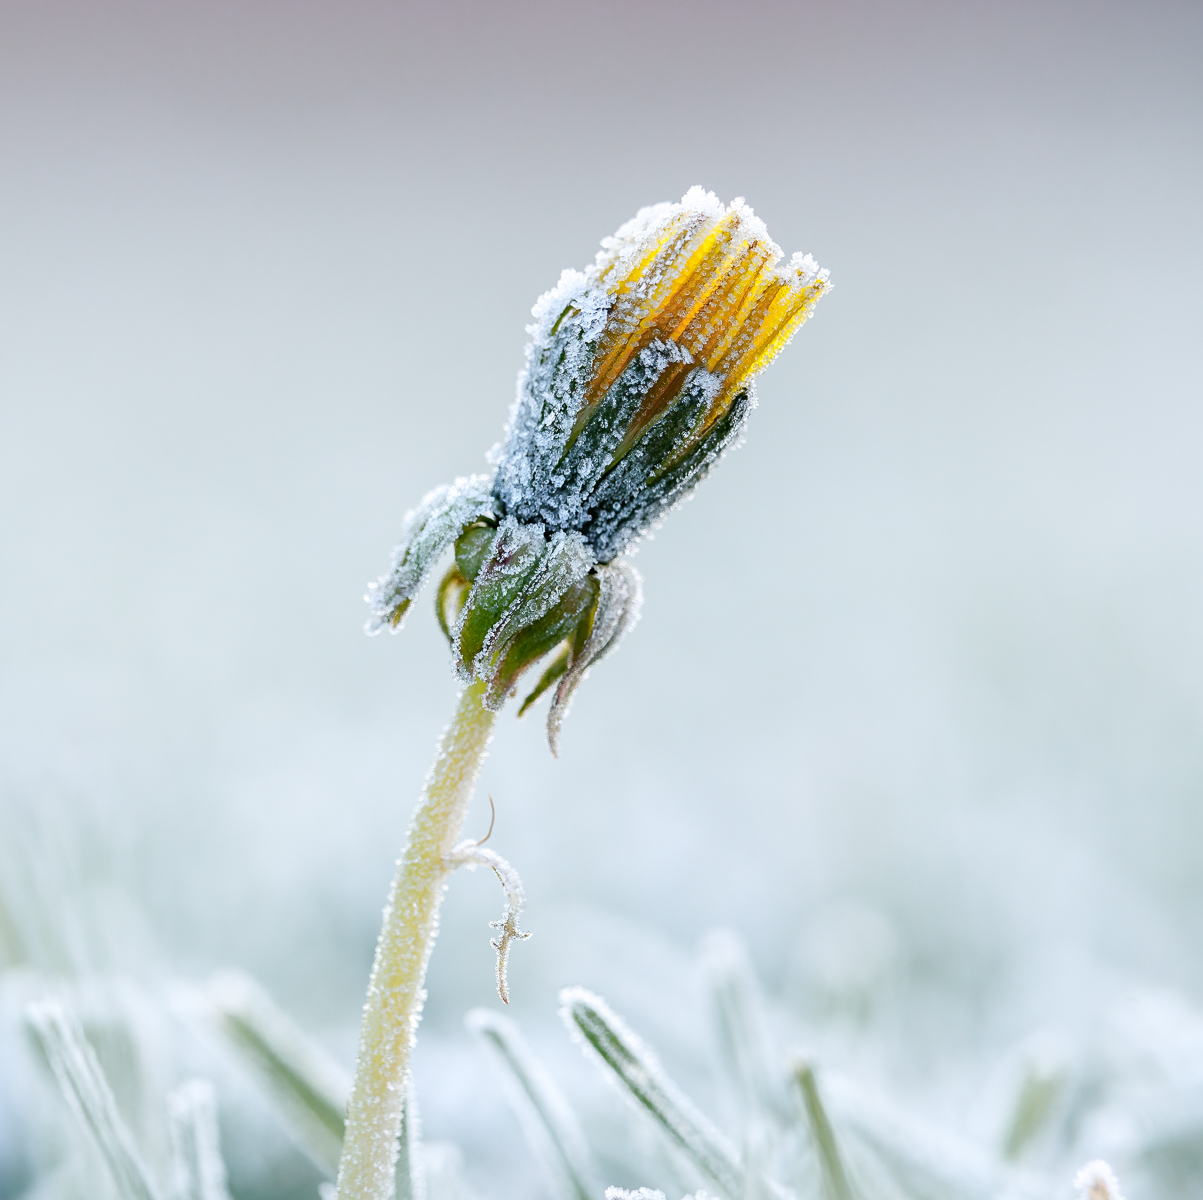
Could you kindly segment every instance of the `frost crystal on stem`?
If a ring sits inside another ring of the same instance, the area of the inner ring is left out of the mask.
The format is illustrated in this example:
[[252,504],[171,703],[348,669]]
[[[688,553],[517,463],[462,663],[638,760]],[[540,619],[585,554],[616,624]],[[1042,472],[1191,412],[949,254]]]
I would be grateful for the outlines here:
[[525,895],[518,873],[504,858],[473,840],[468,840],[455,847],[445,861],[451,870],[465,865],[470,871],[479,865],[491,867],[503,888],[506,902],[502,921],[489,922],[491,927],[501,930],[500,937],[491,942],[497,953],[496,977],[499,998],[508,1006],[509,998],[507,971],[509,950],[513,942],[528,939],[532,934],[518,930],[517,920],[525,904]]

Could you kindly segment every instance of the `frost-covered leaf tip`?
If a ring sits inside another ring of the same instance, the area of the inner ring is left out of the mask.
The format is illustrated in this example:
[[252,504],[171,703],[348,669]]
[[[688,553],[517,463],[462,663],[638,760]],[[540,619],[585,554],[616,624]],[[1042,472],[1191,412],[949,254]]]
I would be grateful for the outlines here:
[[582,272],[569,270],[534,306],[530,341],[504,441],[490,453],[494,477],[473,476],[432,492],[409,514],[389,572],[369,588],[369,632],[398,628],[440,554],[454,545],[455,560],[437,589],[436,612],[452,646],[454,667],[463,680],[487,683],[486,706],[498,710],[526,670],[550,653],[552,660],[520,711],[555,684],[547,730],[553,753],[571,695],[591,665],[616,646],[638,617],[641,592],[638,573],[616,559],[678,504],[740,438],[754,398],[753,382],[812,312],[830,279],[809,256],[796,254],[786,262],[762,223],[741,199],[726,206],[697,186],[680,201],[645,208],[604,242],[593,264]]

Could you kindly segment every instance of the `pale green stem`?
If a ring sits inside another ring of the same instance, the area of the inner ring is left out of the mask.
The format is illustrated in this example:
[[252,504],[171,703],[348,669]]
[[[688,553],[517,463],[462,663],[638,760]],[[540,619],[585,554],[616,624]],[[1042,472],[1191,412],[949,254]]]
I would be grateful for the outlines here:
[[405,1100],[410,1058],[425,996],[422,984],[438,928],[438,912],[449,871],[447,856],[460,837],[465,815],[497,714],[482,707],[485,684],[475,682],[462,693],[454,718],[444,734],[410,827],[408,841],[397,868],[384,916],[364,1008],[355,1080],[348,1103],[346,1129],[337,1187],[337,1200],[390,1200],[394,1186],[393,1160]]

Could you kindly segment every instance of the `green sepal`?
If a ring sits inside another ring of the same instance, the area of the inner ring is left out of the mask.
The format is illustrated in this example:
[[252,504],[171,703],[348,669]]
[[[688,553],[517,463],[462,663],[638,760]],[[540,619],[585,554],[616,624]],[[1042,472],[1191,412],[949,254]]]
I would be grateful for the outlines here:
[[545,554],[546,544],[541,527],[512,526],[494,533],[488,559],[480,566],[467,603],[454,634],[458,659],[465,669],[471,670],[490,633],[519,598],[534,577]]
[[555,657],[543,673],[531,693],[526,697],[518,711],[517,715],[520,719],[532,705],[554,684],[564,675],[569,666],[570,644],[566,641],[561,650]]
[[566,666],[549,709],[547,726],[549,747],[553,755],[558,757],[559,732],[575,691],[591,667],[615,647],[638,619],[642,601],[641,578],[635,568],[625,563],[609,563],[596,566],[591,576],[598,584],[597,598],[586,619],[581,621],[570,644]]
[[481,520],[466,527],[456,540],[454,549],[456,564],[465,579],[469,581],[474,581],[485,561],[493,544],[496,534],[497,522]]
[[494,652],[490,684],[485,703],[499,703],[515,686],[520,675],[565,640],[573,637],[580,625],[591,623],[591,613],[596,608],[599,592],[599,581],[593,576],[587,576],[584,580],[571,586],[558,603],[545,615],[532,623],[519,629],[512,637]]

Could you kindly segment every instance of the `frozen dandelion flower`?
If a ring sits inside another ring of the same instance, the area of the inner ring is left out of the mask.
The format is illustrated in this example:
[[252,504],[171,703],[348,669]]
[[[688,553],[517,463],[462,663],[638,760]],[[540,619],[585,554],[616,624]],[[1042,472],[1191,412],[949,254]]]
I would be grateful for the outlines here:
[[617,559],[686,496],[740,437],[755,399],[753,380],[784,347],[829,287],[828,273],[803,254],[785,261],[762,223],[741,199],[727,206],[697,186],[679,202],[645,208],[604,242],[593,264],[583,272],[569,271],[535,304],[526,359],[505,439],[490,455],[496,475],[467,478],[431,493],[409,517],[390,572],[370,588],[370,632],[398,628],[439,555],[454,544],[455,562],[439,586],[435,605],[461,679],[487,684],[486,706],[499,709],[527,669],[550,654],[552,659],[519,711],[555,686],[547,728],[553,752],[571,695],[593,663],[613,649],[638,618],[642,587],[635,568]]
[[1116,1177],[1110,1166],[1104,1160],[1095,1160],[1085,1165],[1075,1177],[1074,1184],[1077,1194],[1076,1200],[1123,1200]]

